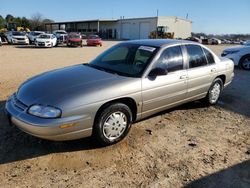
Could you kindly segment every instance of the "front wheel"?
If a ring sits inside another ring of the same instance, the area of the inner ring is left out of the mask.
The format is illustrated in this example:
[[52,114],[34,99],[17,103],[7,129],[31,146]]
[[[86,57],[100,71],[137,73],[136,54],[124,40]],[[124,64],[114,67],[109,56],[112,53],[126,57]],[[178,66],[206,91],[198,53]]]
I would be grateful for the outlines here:
[[240,60],[240,63],[239,64],[242,69],[246,70],[250,70],[250,55],[245,55],[247,56],[243,56]]
[[97,118],[94,125],[94,133],[100,143],[101,144],[105,146],[114,144],[122,140],[128,133],[131,127],[132,121],[132,113],[130,109],[127,105],[120,103],[116,103],[108,106],[101,111],[97,116]]
[[209,105],[215,105],[217,103],[221,93],[223,89],[223,82],[220,78],[216,78],[213,82],[209,90],[205,99],[205,102]]

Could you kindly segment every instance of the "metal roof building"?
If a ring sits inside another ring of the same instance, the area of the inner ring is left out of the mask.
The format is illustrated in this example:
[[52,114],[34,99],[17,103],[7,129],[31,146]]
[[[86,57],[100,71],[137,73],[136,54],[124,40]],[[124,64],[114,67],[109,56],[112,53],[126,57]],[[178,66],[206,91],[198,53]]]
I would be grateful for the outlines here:
[[99,34],[102,38],[107,39],[147,39],[152,31],[156,30],[157,26],[164,26],[168,28],[168,32],[174,32],[175,38],[186,38],[191,36],[192,26],[192,21],[172,16],[158,16],[156,17],[133,18],[119,19],[99,19],[93,20],[71,21],[48,23],[45,24],[46,30],[51,32],[54,30],[61,30],[59,29],[65,30],[68,32],[80,32],[87,35],[92,34]]

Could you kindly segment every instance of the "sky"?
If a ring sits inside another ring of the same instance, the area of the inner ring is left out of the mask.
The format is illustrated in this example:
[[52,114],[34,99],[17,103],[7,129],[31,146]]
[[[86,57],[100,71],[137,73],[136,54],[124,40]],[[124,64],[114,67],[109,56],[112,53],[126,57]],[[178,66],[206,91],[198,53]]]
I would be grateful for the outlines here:
[[159,16],[176,16],[184,18],[188,15],[188,17],[193,23],[192,28],[193,32],[203,32],[209,34],[250,34],[250,0],[112,0],[43,0],[40,1],[36,0],[0,0],[0,13],[4,18],[7,14],[11,14],[17,17],[17,16],[30,18],[33,14],[40,13],[45,17],[57,21],[70,21],[92,19],[98,19],[103,18],[107,19],[111,18],[118,19],[122,16],[126,18],[156,16],[158,9],[159,13]]

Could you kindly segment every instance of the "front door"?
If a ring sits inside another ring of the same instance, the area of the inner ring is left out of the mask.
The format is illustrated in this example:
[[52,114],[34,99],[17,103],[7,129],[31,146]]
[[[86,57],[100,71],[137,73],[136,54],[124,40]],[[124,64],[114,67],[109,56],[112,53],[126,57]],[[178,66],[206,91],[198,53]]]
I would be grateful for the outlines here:
[[184,67],[184,63],[183,58],[182,51],[180,46],[173,46],[175,47],[170,47],[164,50],[160,56],[160,57],[155,63],[152,69],[158,67],[163,68],[167,70],[167,75],[157,76],[156,77],[148,76],[142,79],[142,96],[143,102],[142,113],[142,117],[145,117],[176,105],[180,103],[186,99],[187,91],[187,71]]

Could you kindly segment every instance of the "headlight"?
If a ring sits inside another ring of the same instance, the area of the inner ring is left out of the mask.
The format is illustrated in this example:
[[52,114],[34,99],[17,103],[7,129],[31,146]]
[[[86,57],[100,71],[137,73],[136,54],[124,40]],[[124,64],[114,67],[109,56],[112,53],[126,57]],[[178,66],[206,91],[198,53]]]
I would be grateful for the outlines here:
[[50,41],[46,41],[46,43],[50,43]]
[[223,54],[228,55],[229,54],[233,54],[239,52],[239,50],[234,50],[230,51],[224,51]]
[[33,115],[36,116],[46,118],[56,118],[60,116],[61,114],[61,110],[57,108],[49,106],[35,105],[34,105],[29,108],[28,113]]

